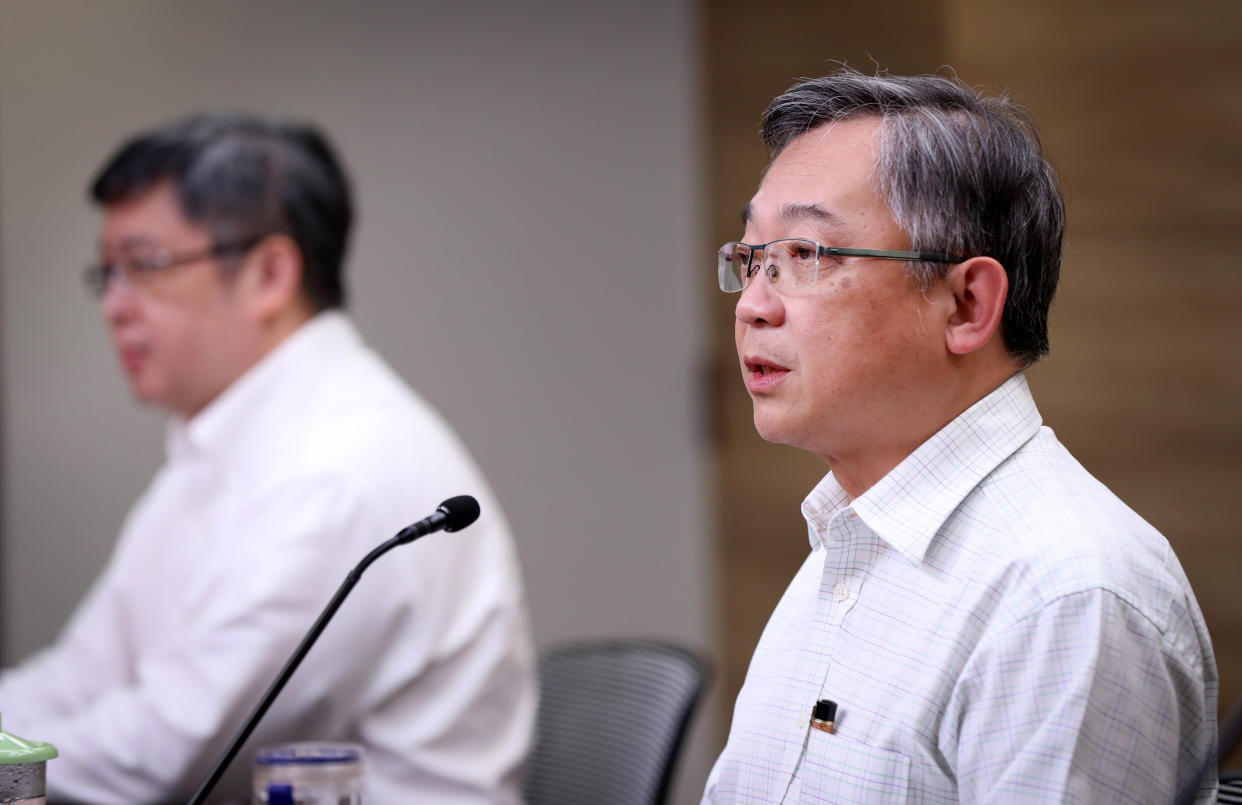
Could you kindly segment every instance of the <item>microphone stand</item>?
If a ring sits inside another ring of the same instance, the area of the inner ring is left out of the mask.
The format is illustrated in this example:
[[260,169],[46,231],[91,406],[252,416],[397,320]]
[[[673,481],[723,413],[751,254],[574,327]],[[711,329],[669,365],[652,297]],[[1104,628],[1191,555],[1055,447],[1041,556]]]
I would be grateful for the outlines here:
[[[227,768],[324,629],[367,568],[382,555],[393,548],[443,528],[454,532],[465,526],[452,523],[452,516],[442,505],[435,514],[409,526],[371,551],[352,569],[253,710],[242,728],[216,762],[209,774],[189,801],[189,805],[202,805]],[[473,515],[477,517],[477,503]]]

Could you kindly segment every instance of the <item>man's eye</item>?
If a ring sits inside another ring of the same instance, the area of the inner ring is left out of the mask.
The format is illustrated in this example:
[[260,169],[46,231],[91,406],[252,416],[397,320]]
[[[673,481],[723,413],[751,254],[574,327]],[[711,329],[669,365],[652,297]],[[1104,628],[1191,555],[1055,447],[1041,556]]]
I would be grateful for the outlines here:
[[791,255],[794,260],[801,262],[812,262],[817,258],[816,249],[810,247],[804,244],[798,244],[791,248]]

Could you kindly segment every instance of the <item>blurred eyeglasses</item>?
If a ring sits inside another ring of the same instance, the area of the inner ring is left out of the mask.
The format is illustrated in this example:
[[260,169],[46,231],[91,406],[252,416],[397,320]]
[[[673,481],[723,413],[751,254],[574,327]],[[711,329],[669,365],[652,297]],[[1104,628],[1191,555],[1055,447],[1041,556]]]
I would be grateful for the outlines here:
[[780,239],[763,244],[748,244],[740,242],[727,242],[718,250],[718,280],[721,291],[732,293],[744,290],[754,275],[761,271],[778,290],[795,293],[813,286],[823,271],[831,267],[826,257],[860,257],[944,263],[963,263],[966,258],[930,252],[882,250],[823,246],[813,240],[801,239]]
[[146,286],[169,269],[202,261],[245,254],[262,240],[262,235],[244,239],[215,243],[203,250],[178,254],[168,250],[157,248],[90,265],[84,270],[84,280],[91,293],[97,297],[102,297],[106,291],[110,282],[123,278],[125,282],[134,287]]

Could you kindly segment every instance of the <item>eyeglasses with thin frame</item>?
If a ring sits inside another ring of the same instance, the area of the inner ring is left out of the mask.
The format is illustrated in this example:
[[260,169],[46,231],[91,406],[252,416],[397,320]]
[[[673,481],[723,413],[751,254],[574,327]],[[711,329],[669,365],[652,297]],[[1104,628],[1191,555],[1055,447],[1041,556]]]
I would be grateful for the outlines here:
[[83,278],[90,292],[97,298],[104,296],[110,282],[119,278],[134,287],[141,287],[149,284],[168,269],[202,261],[245,254],[262,240],[262,236],[253,236],[248,238],[216,243],[202,250],[179,254],[161,248],[139,255],[131,255],[90,265],[85,269]]
[[770,281],[784,292],[797,292],[813,286],[819,278],[822,269],[828,268],[824,257],[860,257],[944,263],[963,263],[967,258],[931,252],[884,250],[823,246],[814,240],[789,238],[776,240],[763,244],[748,244],[740,242],[727,242],[718,250],[718,278],[720,290],[729,293],[742,292],[748,285],[752,276],[762,270]]

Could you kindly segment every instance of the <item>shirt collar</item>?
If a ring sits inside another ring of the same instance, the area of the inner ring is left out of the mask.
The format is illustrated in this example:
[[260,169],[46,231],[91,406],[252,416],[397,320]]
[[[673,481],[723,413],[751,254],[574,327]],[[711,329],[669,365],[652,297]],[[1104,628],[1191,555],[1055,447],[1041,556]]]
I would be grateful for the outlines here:
[[967,496],[994,469],[1037,433],[1042,421],[1023,373],[1017,373],[941,429],[862,495],[852,501],[830,472],[803,501],[802,509],[808,523],[812,547],[819,547],[819,534],[837,513],[849,507],[883,540],[914,561],[921,562],[940,527]]
[[813,550],[822,547],[831,522],[840,512],[848,509],[851,501],[849,496],[830,472],[820,481],[802,502],[801,511],[808,524],[808,539]]
[[272,396],[279,393],[288,378],[319,359],[335,345],[361,342],[361,338],[347,316],[337,309],[319,313],[292,333],[231,384],[194,417],[188,420],[174,418],[169,423],[166,434],[166,449],[169,457],[217,453],[237,444],[238,438],[255,409],[270,405]]

